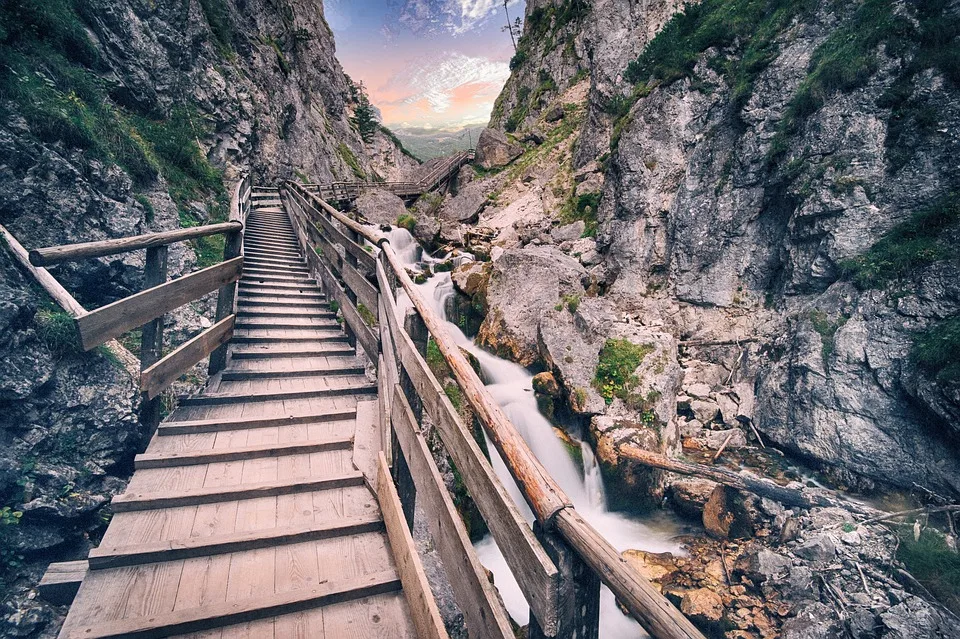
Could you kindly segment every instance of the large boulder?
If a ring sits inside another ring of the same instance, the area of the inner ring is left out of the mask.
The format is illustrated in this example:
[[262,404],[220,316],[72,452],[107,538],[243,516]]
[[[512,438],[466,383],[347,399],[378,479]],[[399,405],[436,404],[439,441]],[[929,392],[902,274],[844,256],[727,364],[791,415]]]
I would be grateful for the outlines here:
[[365,219],[372,224],[389,225],[394,225],[399,217],[408,212],[402,199],[396,195],[388,191],[380,189],[373,189],[363,192],[355,201],[356,211]]
[[487,201],[487,189],[484,182],[473,182],[462,189],[455,197],[444,200],[439,213],[441,219],[448,222],[466,223],[474,220]]
[[523,148],[518,144],[510,142],[506,135],[498,130],[487,128],[481,134],[476,147],[475,163],[485,169],[499,168],[507,165],[523,153]]
[[538,329],[541,317],[560,302],[563,296],[581,296],[585,294],[583,280],[587,275],[580,263],[552,247],[531,247],[507,250],[493,265],[487,292],[489,311],[481,327],[478,339],[479,343],[526,367],[538,360]]

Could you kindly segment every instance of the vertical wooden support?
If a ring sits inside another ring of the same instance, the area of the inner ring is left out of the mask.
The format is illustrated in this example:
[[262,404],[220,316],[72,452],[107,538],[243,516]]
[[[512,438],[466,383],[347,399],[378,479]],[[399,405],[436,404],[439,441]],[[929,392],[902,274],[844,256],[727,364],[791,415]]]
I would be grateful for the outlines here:
[[[163,342],[163,331],[164,315],[161,316],[142,326],[141,351],[140,357],[141,363],[141,373],[162,358]],[[144,276],[144,290],[158,286],[165,283],[167,278],[167,246],[161,246],[147,249]],[[154,432],[161,420],[161,397],[148,400],[145,395],[141,402],[140,419],[142,424],[147,427],[150,434]]]
[[[237,283],[233,282],[221,288],[218,293],[215,324],[234,314],[235,310]],[[224,252],[224,261],[239,257],[242,251],[242,231],[228,233],[225,237]],[[222,371],[226,366],[227,362],[228,344],[222,344],[210,355],[208,371],[210,375],[214,375]],[[243,207],[243,199],[240,206]]]
[[[357,343],[355,333],[352,331],[347,322],[343,322],[343,328],[351,346],[356,347]],[[358,270],[359,266],[356,256],[351,254],[350,251],[344,251],[344,262]],[[358,244],[362,244],[363,240],[357,232],[349,228],[344,228],[345,235],[351,240]],[[348,286],[344,286],[345,294],[355,308],[357,305],[357,297],[355,292]],[[336,223],[335,219],[330,221]]]
[[[394,476],[407,522],[412,530],[414,521],[416,494],[416,489],[405,459],[399,446],[396,442],[392,442],[395,454],[394,467]],[[426,355],[428,333],[424,322],[416,312],[411,310],[404,319],[404,329],[411,337],[416,347],[422,355]],[[399,371],[400,385],[403,392],[419,424],[422,419],[423,406],[414,384],[404,368],[400,366]]]
[[[533,525],[534,534],[559,570],[560,576],[557,611],[558,615],[558,631],[554,639],[599,639],[600,587],[600,579],[583,561],[573,548],[569,546],[562,537],[554,532],[545,531],[540,523],[535,521]],[[531,610],[528,639],[547,639]]]

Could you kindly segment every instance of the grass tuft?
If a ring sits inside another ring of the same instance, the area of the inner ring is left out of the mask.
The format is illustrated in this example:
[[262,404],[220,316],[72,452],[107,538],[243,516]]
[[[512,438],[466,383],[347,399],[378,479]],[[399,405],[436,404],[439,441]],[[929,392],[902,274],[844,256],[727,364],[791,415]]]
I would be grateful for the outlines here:
[[933,376],[940,382],[947,383],[955,383],[960,382],[960,317],[955,317],[939,323],[915,336],[911,357],[920,367]]
[[616,398],[626,401],[639,383],[635,372],[647,355],[656,349],[652,344],[637,345],[627,339],[608,339],[601,350],[593,382],[593,386],[597,389],[608,405]]

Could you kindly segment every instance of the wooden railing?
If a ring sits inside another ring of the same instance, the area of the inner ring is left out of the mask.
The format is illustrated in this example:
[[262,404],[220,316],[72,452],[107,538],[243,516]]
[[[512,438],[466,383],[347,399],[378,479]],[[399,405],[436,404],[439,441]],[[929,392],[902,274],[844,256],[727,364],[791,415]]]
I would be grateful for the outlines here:
[[402,198],[409,198],[416,197],[436,188],[449,178],[465,164],[472,160],[474,154],[473,150],[468,150],[447,157],[417,182],[402,181],[388,182],[347,181],[335,182],[328,184],[300,184],[301,189],[311,192],[324,201],[340,202],[353,200],[359,197],[363,192],[376,189],[388,191]]
[[[601,580],[649,633],[658,638],[702,639],[701,633],[666,599],[627,564],[616,549],[579,515],[565,494],[540,463],[491,395],[407,272],[384,235],[340,213],[305,185],[287,182],[282,190],[310,264],[330,298],[339,303],[348,333],[377,367],[381,421],[380,446],[390,459],[408,524],[412,526],[415,504],[420,503],[471,637],[513,637],[507,615],[479,562],[423,436],[421,425],[428,416],[516,579],[531,610],[530,637],[599,637],[599,590]],[[424,359],[429,338],[436,343],[477,418],[493,442],[537,519],[531,530]],[[400,292],[414,305],[401,320],[397,310]]]
[[[225,364],[227,342],[231,339],[235,322],[236,283],[241,275],[243,262],[242,251],[243,226],[250,209],[251,180],[245,176],[233,189],[229,222],[109,240],[36,249],[29,253],[29,261],[35,268],[146,249],[144,288],[141,292],[91,311],[81,309],[73,314],[82,348],[88,351],[138,327],[142,328],[140,360],[140,384],[143,395],[140,420],[152,429],[160,422],[160,394],[188,369],[209,355],[211,373],[219,372]],[[167,355],[163,355],[164,314],[219,290],[215,324]],[[223,262],[170,281],[167,277],[167,247],[175,243],[216,235],[225,235]]]

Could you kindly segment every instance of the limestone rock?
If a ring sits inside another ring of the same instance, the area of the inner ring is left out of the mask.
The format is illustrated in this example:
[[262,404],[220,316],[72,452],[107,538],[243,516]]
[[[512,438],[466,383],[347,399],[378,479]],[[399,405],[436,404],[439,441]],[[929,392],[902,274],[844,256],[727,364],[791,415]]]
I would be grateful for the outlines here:
[[550,372],[543,372],[533,376],[533,388],[536,393],[545,395],[556,398],[560,396],[561,392],[560,387],[554,375]]
[[823,563],[831,561],[836,557],[836,545],[828,534],[819,534],[805,542],[796,548],[794,552],[799,556],[810,561],[817,563]]
[[487,194],[486,187],[483,182],[472,182],[462,189],[455,197],[444,200],[439,213],[442,220],[450,222],[457,222],[461,223],[470,221],[476,218],[481,209],[487,202]]
[[690,408],[697,420],[705,424],[712,422],[719,416],[720,410],[719,405],[714,401],[706,399],[696,399],[690,402]]
[[476,146],[475,164],[485,169],[499,168],[507,165],[522,154],[523,148],[518,144],[510,142],[504,133],[498,130],[487,128],[481,134]]
[[671,552],[657,553],[631,549],[623,552],[622,555],[629,565],[639,572],[642,576],[652,583],[659,590],[663,591],[659,583],[664,577],[674,574],[678,569],[676,558]]
[[522,365],[529,365],[538,359],[537,337],[540,318],[557,304],[563,294],[584,295],[582,280],[586,274],[583,267],[576,261],[553,248],[543,247],[508,250],[493,264],[487,294],[489,309],[477,339],[480,343],[508,356]]
[[706,588],[700,588],[685,592],[681,600],[680,607],[681,612],[695,620],[705,623],[718,623],[724,614],[724,608],[722,600],[718,594]]
[[780,580],[790,571],[792,564],[791,559],[765,548],[752,549],[738,559],[735,563],[735,571],[746,576],[756,584]]
[[370,189],[364,191],[355,201],[355,207],[358,213],[370,223],[378,225],[395,225],[399,217],[407,213],[403,200],[391,192],[381,189]]
[[471,298],[477,295],[481,295],[485,294],[491,268],[491,263],[475,261],[469,262],[458,267],[451,273],[451,278],[455,287],[461,292]]
[[717,486],[716,482],[698,478],[684,478],[670,483],[669,492],[671,499],[679,511],[686,516],[701,519],[707,502]]
[[557,243],[579,239],[582,235],[584,231],[585,225],[581,219],[576,222],[555,228],[551,232],[551,237]]
[[725,450],[731,450],[747,446],[747,442],[745,434],[738,428],[716,431],[708,430],[703,432],[702,438],[707,449],[717,450],[726,442]]
[[753,535],[755,524],[753,513],[747,503],[751,497],[745,496],[740,492],[725,486],[718,485],[711,494],[705,505],[703,512],[703,523],[708,533],[716,537],[747,538]]

